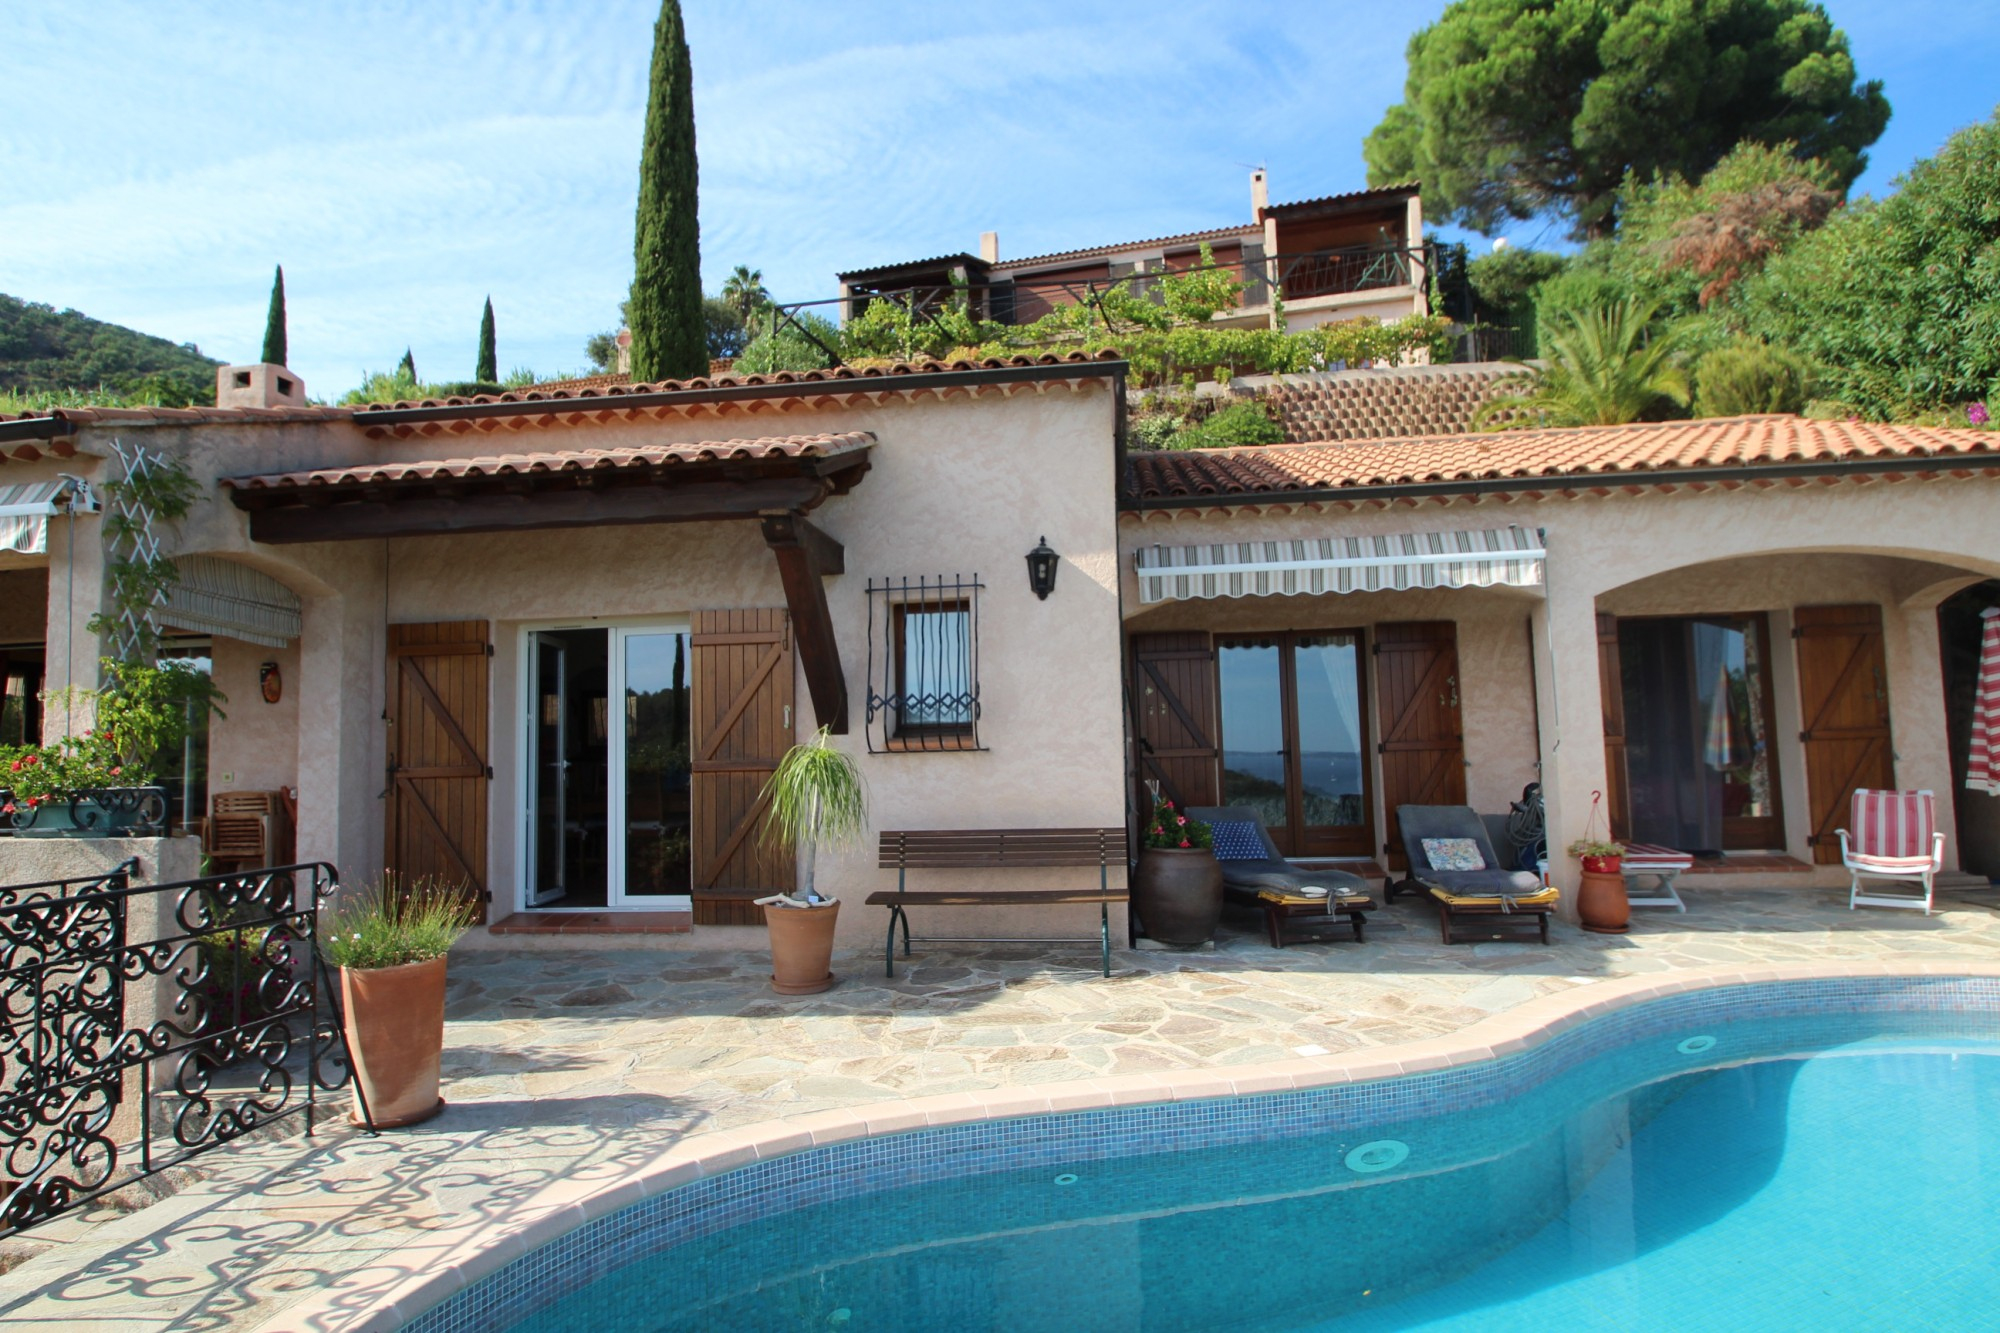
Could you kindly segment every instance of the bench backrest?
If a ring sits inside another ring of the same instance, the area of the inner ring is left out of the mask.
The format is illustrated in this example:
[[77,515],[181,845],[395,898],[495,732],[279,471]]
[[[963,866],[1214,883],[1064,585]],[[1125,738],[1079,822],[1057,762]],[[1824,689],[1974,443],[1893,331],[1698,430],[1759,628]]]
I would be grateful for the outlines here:
[[880,869],[971,869],[1098,866],[1124,861],[1126,834],[1124,828],[1046,828],[1042,829],[992,829],[883,831],[880,836]]

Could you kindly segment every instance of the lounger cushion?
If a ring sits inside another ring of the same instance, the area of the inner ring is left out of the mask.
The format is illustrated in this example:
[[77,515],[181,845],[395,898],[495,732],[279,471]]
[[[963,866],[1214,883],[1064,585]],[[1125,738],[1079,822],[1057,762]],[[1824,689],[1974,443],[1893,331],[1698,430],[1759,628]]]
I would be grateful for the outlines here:
[[1528,872],[1488,869],[1468,872],[1446,872],[1434,870],[1417,870],[1414,877],[1428,887],[1461,897],[1478,898],[1512,897],[1518,899],[1541,892],[1542,884],[1538,877]]
[[1234,820],[1221,820],[1211,823],[1214,855],[1219,862],[1268,859],[1268,852],[1259,828],[1254,821]]
[[[1504,901],[1500,895],[1488,894],[1458,894],[1432,886],[1428,886],[1433,897],[1451,906],[1464,907],[1493,907]],[[1560,891],[1552,887],[1532,893],[1512,896],[1506,900],[1516,909],[1530,910],[1544,908],[1560,901]]]
[[1302,887],[1318,887],[1349,896],[1365,895],[1366,883],[1361,877],[1341,871],[1313,871],[1301,870],[1280,859],[1253,860],[1236,860],[1219,862],[1225,886],[1246,889],[1294,889]]
[[1426,837],[1421,840],[1426,859],[1433,870],[1445,872],[1469,872],[1487,869],[1488,865],[1477,842],[1473,839],[1461,837]]

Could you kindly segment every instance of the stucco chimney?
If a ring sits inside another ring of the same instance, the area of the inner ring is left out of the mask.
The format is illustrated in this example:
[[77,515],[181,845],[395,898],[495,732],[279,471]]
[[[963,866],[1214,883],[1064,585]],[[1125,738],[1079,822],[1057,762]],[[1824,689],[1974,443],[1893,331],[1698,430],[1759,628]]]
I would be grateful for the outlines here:
[[305,407],[307,402],[302,380],[287,367],[269,363],[219,367],[217,373],[216,403],[218,407],[241,408]]
[[1261,221],[1265,212],[1269,205],[1269,199],[1266,172],[1262,167],[1251,171],[1250,184],[1253,213],[1253,220]]
[[621,374],[630,374],[631,350],[633,338],[629,328],[621,328],[615,338],[615,352],[613,370]]
[[998,262],[998,245],[997,232],[989,231],[981,233],[980,244],[980,257],[990,264]]

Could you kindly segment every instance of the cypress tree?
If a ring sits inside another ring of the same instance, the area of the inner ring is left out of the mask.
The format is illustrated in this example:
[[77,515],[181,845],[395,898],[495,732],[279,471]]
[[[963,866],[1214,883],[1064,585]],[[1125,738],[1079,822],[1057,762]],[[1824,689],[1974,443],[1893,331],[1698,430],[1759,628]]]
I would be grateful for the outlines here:
[[287,320],[282,265],[277,266],[269,303],[261,361],[282,366],[287,364]]
[[489,296],[486,300],[480,328],[478,357],[474,377],[477,382],[498,383],[496,336],[493,307]]
[[706,375],[708,362],[700,280],[697,164],[691,66],[678,0],[663,0],[656,26],[649,101],[643,141],[635,235],[635,274],[630,300],[631,374],[635,382]]
[[406,347],[406,352],[398,367],[398,374],[415,383],[416,375],[412,350]]

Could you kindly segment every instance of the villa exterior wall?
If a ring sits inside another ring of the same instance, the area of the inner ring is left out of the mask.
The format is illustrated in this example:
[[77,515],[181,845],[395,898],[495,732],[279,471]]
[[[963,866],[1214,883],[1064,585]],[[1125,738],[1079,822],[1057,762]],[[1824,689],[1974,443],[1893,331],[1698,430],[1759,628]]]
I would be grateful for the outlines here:
[[[217,670],[232,702],[213,730],[212,772],[234,772],[233,786],[299,786],[301,859],[332,859],[353,879],[382,866],[386,625],[483,618],[492,630],[488,876],[495,918],[515,909],[520,867],[522,643],[527,625],[680,622],[697,610],[785,606],[775,561],[753,520],[269,546],[250,543],[244,516],[212,484],[218,477],[366,462],[861,430],[877,434],[870,471],[850,495],[831,499],[810,517],[845,548],[845,573],[824,581],[850,697],[850,734],[834,742],[857,758],[869,787],[873,829],[1124,825],[1125,815],[1115,503],[1115,397],[1107,380],[1072,387],[857,407],[588,426],[486,436],[370,441],[356,427],[330,423],[154,429],[146,443],[185,458],[207,496],[180,526],[175,554],[223,554],[266,571],[303,598],[305,635],[288,655],[218,639]],[[869,579],[979,575],[981,752],[869,754],[864,737],[868,691]],[[885,914],[861,908],[866,892],[894,885],[894,873],[876,870],[873,842],[863,850],[819,857],[819,885],[845,900],[843,938],[875,940]],[[930,922],[953,933],[1084,934],[1086,909],[1059,908]],[[1043,537],[1063,558],[1054,595],[1039,601],[1029,588],[1024,555]],[[978,876],[991,887],[1066,887],[1096,877],[1090,871]],[[257,693],[257,664],[276,658],[286,679],[286,703],[266,706]],[[817,729],[801,665],[793,725],[800,740]]]
[[[1479,809],[1501,810],[1540,760],[1554,846],[1583,835],[1593,793],[1607,789],[1595,617],[1758,611],[1769,613],[1775,739],[1788,854],[1812,859],[1792,613],[1800,606],[1867,604],[1881,607],[1897,785],[1937,792],[1941,826],[1951,835],[1953,806],[1935,606],[1957,588],[2000,571],[2000,531],[1987,519],[2000,492],[1992,481],[1978,479],[1627,494],[1511,504],[1459,502],[1353,511],[1275,505],[1268,512],[1189,510],[1125,520],[1119,548],[1129,630],[1330,628],[1432,618],[1458,621],[1469,800]],[[1545,598],[1494,589],[1208,600],[1140,607],[1133,559],[1140,546],[1509,526],[1541,529],[1548,556]],[[1812,883],[1846,882],[1844,870],[1816,867]],[[1947,836],[1947,867],[1957,865],[1954,840]],[[1575,871],[1558,860],[1559,878]]]

